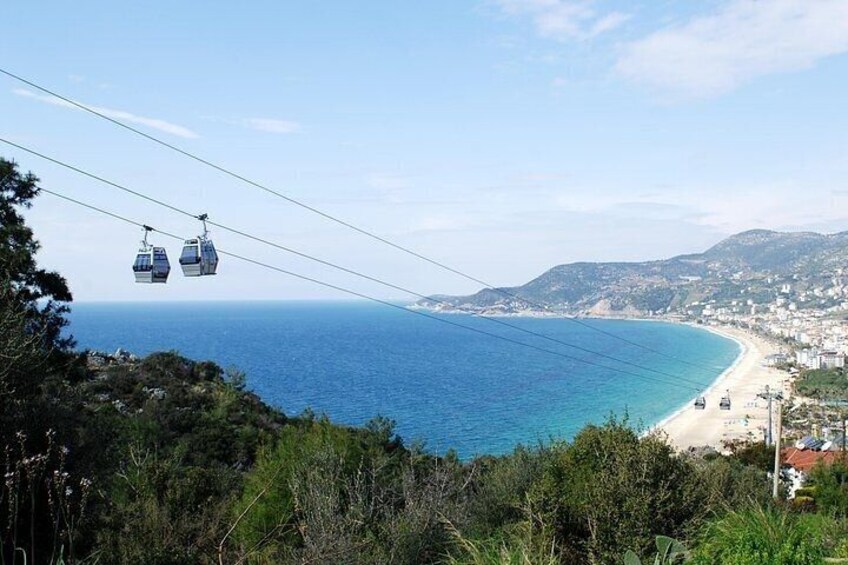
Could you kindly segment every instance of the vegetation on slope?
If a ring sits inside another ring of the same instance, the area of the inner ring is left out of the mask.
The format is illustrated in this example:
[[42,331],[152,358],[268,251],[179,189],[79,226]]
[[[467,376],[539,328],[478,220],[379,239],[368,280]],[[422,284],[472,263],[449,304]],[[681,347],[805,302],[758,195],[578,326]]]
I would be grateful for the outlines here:
[[848,381],[842,368],[837,368],[833,369],[804,370],[794,384],[796,393],[805,397],[823,400],[844,400],[848,394]]

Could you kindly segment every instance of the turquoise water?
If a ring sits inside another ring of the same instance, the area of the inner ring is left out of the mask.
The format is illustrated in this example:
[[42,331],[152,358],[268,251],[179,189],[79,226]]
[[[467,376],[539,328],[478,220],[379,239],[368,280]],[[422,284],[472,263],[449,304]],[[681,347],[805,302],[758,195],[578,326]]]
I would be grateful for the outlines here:
[[[668,323],[610,320],[586,320],[591,325],[704,367],[695,368],[626,344],[563,319],[511,318],[508,323],[699,383],[665,384],[673,379],[621,365],[621,369],[641,373],[644,378],[619,373],[521,347],[384,306],[357,302],[216,302],[210,303],[74,304],[70,329],[80,347],[111,352],[120,347],[141,355],[160,350],[176,350],[191,358],[212,360],[225,367],[235,367],[247,372],[248,386],[268,402],[293,415],[309,407],[339,423],[359,425],[379,414],[397,420],[399,433],[407,440],[423,440],[430,451],[441,453],[452,447],[464,457],[480,454],[499,454],[511,451],[516,444],[570,437],[588,422],[601,422],[609,413],[629,413],[631,420],[653,424],[693,398],[699,385],[705,387],[736,359],[740,348],[735,342],[696,328]],[[617,364],[466,315],[443,315],[446,319],[609,366]]]

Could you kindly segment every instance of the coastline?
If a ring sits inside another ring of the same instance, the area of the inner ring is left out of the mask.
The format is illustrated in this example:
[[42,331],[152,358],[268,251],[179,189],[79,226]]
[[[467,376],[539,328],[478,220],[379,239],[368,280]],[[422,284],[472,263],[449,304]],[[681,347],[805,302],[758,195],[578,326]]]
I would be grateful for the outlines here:
[[[777,346],[760,337],[739,328],[727,327],[697,326],[738,343],[742,349],[734,363],[719,375],[703,393],[706,401],[706,410],[695,410],[694,398],[667,417],[651,427],[651,431],[658,431],[664,434],[671,445],[680,450],[709,446],[720,452],[725,450],[723,443],[738,440],[761,440],[768,423],[767,401],[756,397],[766,385],[783,390],[786,376],[784,372],[764,365],[765,356],[779,351]],[[730,390],[731,410],[720,410],[719,403],[726,390]]]
[[[714,327],[701,325],[687,322],[683,322],[684,325],[710,332],[735,342],[739,347],[739,352],[731,364],[720,373],[700,394],[706,395],[714,391],[732,371],[736,369],[745,357],[749,353],[750,349],[746,343],[735,336],[725,333]],[[664,417],[650,427],[650,429],[663,429],[668,424],[672,422],[680,413],[685,411],[688,407],[692,406],[698,396],[693,396],[682,405],[667,416]]]
[[[661,322],[685,325],[713,333],[738,344],[740,351],[733,363],[719,374],[700,395],[705,397],[707,407],[703,410],[696,410],[694,404],[695,396],[649,427],[645,433],[658,432],[664,435],[672,446],[680,451],[708,446],[720,452],[725,450],[724,443],[740,440],[761,440],[768,425],[767,401],[756,397],[768,385],[773,389],[783,390],[785,397],[789,391],[785,389],[786,373],[764,365],[765,357],[780,350],[778,346],[757,335],[743,329],[727,326],[709,326],[684,321],[659,318],[619,317],[604,317],[598,319],[615,319],[645,322]],[[511,313],[484,313],[489,317],[515,318],[572,317],[559,314],[531,311]],[[720,410],[719,402],[728,390],[731,398],[731,410]],[[475,314],[456,310],[436,311],[443,314]]]

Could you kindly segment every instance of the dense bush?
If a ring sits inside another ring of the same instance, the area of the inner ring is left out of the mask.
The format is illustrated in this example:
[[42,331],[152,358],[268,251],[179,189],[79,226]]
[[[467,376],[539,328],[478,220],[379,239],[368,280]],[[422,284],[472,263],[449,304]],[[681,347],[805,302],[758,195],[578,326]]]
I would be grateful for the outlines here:
[[808,370],[803,372],[794,384],[795,390],[799,395],[811,398],[826,399],[843,398],[848,390],[848,381],[842,368],[828,369]]
[[826,530],[830,525],[823,519],[802,515],[796,515],[775,509],[758,506],[743,510],[733,510],[708,524],[699,538],[694,552],[693,565],[712,565],[720,563],[739,565],[818,565],[823,563]]
[[475,474],[474,495],[471,504],[471,511],[474,517],[474,534],[483,537],[496,535],[503,526],[523,522],[527,518],[528,496],[531,489],[542,477],[546,466],[553,452],[543,445],[535,449],[518,446],[511,455],[502,457],[483,457],[473,462],[473,470]]
[[641,439],[625,422],[612,419],[602,427],[588,426],[578,433],[571,445],[560,444],[555,447],[541,479],[532,487],[531,498],[535,510],[553,527],[558,545],[587,555],[592,562],[610,562],[621,556],[628,548],[644,552],[652,546],[657,535],[682,536],[690,522],[700,516],[702,495],[690,462],[677,456],[669,445],[660,437],[651,435]]
[[443,557],[452,540],[449,524],[464,524],[467,514],[470,472],[453,458],[439,459],[399,449],[393,435],[379,420],[364,430],[352,430],[334,426],[324,419],[306,420],[282,430],[274,446],[262,449],[255,468],[247,475],[243,494],[234,511],[238,521],[235,536],[240,553],[249,553],[252,561],[263,563],[286,561],[426,563],[436,561]]
[[845,519],[848,514],[848,466],[841,461],[830,465],[817,464],[810,473],[810,481],[814,488],[801,493],[802,496],[809,496],[813,498],[818,509],[831,515]]

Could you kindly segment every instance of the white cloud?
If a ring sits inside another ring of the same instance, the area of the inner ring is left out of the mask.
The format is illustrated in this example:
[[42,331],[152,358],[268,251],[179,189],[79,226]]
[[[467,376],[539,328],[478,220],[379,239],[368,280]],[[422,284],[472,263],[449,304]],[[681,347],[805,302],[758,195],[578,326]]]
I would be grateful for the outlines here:
[[547,201],[547,208],[558,213],[563,213],[612,218],[629,225],[642,220],[674,221],[722,234],[731,234],[755,228],[764,228],[780,230],[800,228],[814,230],[826,226],[837,226],[844,230],[848,217],[845,204],[848,200],[841,182],[825,182],[799,178],[744,182],[724,182],[720,185],[695,183],[670,185],[639,194],[579,186],[566,190],[553,188]]
[[[199,138],[198,134],[187,128],[163,120],[136,115],[125,111],[88,105],[80,103],[84,106],[108,117],[114,119],[142,125],[169,134],[189,139]],[[76,106],[57,97],[40,95],[25,89],[18,88],[11,91],[17,95],[33,99],[41,102],[75,110],[81,110]]]
[[292,121],[263,118],[250,118],[244,120],[243,123],[246,127],[257,130],[266,132],[284,134],[297,133],[301,128],[299,123]]
[[600,14],[594,9],[595,0],[495,0],[498,6],[508,15],[531,17],[539,34],[545,37],[560,40],[587,39],[615,29],[629,19],[628,15],[618,12]]
[[619,12],[612,12],[596,20],[593,24],[590,33],[591,37],[616,29],[630,19],[630,15]]
[[795,229],[802,226],[812,229],[819,225],[844,223],[848,218],[844,205],[846,198],[826,186],[812,186],[802,181],[787,181],[732,185],[717,189],[712,186],[682,186],[644,195],[606,194],[602,191],[576,190],[554,195],[551,208],[563,212],[600,215],[624,219],[630,222],[640,219],[663,220],[675,220],[709,229],[718,233],[731,234],[754,228],[783,229]]
[[701,97],[724,93],[759,76],[801,70],[814,66],[818,60],[848,51],[848,0],[728,0],[713,14],[696,17],[686,23],[657,31],[626,46],[616,65],[616,71],[621,75],[677,95]]

